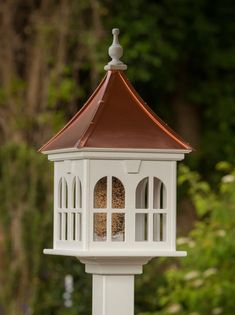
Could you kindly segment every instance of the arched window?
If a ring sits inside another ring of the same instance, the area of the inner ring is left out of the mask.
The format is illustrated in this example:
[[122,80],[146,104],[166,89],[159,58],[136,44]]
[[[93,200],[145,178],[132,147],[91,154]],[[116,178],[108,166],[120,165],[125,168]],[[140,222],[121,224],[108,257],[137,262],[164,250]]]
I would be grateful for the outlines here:
[[153,184],[153,208],[156,209],[162,209],[166,208],[166,190],[165,186],[159,178],[154,177]]
[[148,207],[148,198],[149,192],[148,194],[149,188],[149,180],[146,176],[146,178],[142,179],[139,183],[136,189],[136,208],[139,209],[147,209]]
[[[149,199],[149,178],[145,177],[147,178],[142,179],[137,186],[136,191],[136,209],[148,209]],[[148,214],[146,213],[136,213],[136,241],[147,241],[148,239]]]
[[72,184],[72,208],[76,209],[78,208],[82,208],[82,194],[81,183],[78,177],[74,177]]
[[78,177],[76,176],[69,182],[70,188],[67,181],[63,176],[59,181],[58,186],[58,239],[61,241],[81,241],[82,233],[81,227],[82,227],[81,221],[82,217],[82,192],[81,183]]
[[167,218],[166,213],[167,202],[166,193],[166,188],[163,182],[159,178],[155,177],[146,177],[139,182],[136,189],[136,204],[135,227],[135,241],[166,241],[166,222]]
[[107,208],[107,177],[102,177],[96,184],[94,190],[94,208]]
[[[120,180],[116,177],[106,176],[97,181],[94,188],[94,199],[93,204],[94,208],[93,221],[94,228],[93,226],[94,235],[93,240],[96,241],[124,241],[125,235],[125,215],[124,211],[125,207],[125,190],[124,186]],[[102,209],[102,212],[101,212],[96,209]],[[106,225],[110,222],[108,226]]]
[[157,210],[158,212],[153,214],[153,241],[157,241],[158,242],[162,241],[166,241],[166,224],[167,214],[162,212],[161,210],[166,209],[167,205],[166,203],[167,199],[166,192],[166,188],[163,182],[158,178],[154,177],[153,184],[153,208]]
[[[106,241],[107,237],[107,213],[105,212],[98,212],[93,214],[94,226],[93,230],[94,232],[94,241]],[[102,177],[96,184],[94,188],[94,197],[93,195],[94,200],[93,205],[94,203],[94,208],[101,209],[106,209],[107,207],[107,177]]]
[[112,177],[112,208],[118,208],[116,209],[125,208],[125,191],[124,187],[122,183],[118,178],[114,177]]

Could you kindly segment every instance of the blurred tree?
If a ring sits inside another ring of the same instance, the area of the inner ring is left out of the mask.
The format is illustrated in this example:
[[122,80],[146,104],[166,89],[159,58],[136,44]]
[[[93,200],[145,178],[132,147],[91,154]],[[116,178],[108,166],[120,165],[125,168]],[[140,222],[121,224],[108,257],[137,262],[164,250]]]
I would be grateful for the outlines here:
[[[100,4],[95,1],[34,1],[7,0],[0,3],[0,38],[1,42],[0,61],[0,129],[1,134],[0,165],[0,189],[1,193],[0,234],[1,249],[0,288],[0,308],[3,315],[40,314],[62,314],[66,311],[63,304],[64,278],[67,273],[74,273],[76,288],[74,295],[77,304],[71,310],[72,315],[78,311],[90,314],[90,303],[84,302],[90,298],[89,284],[84,285],[90,277],[86,276],[80,277],[82,266],[72,260],[67,261],[50,257],[46,260],[41,251],[51,237],[52,173],[47,161],[34,151],[46,140],[80,107],[74,105],[92,90],[96,84],[100,56],[95,52],[99,38],[103,36],[100,20]],[[81,294],[83,286],[87,288],[82,299]]]

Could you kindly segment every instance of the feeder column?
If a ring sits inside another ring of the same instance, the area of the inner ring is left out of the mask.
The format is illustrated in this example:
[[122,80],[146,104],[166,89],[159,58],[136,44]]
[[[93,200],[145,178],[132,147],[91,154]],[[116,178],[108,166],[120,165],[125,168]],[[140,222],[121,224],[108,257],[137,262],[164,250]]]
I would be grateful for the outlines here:
[[134,275],[93,275],[93,292],[92,296],[93,300],[92,305],[92,315],[134,315]]
[[92,274],[93,290],[92,315],[134,315],[134,278],[135,274],[141,274],[143,271],[143,266],[153,257],[77,257],[81,262],[85,264],[85,271]]

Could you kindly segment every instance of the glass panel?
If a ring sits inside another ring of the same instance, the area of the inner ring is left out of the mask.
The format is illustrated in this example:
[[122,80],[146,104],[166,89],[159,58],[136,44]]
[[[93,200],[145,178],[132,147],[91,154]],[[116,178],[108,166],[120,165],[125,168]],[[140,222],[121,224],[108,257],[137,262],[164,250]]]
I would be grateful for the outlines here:
[[76,209],[82,208],[82,194],[81,183],[78,177],[75,177],[73,181],[72,196],[72,204],[73,208],[78,208]]
[[143,213],[138,213],[136,214],[135,231],[135,237],[136,241],[147,241],[148,239],[148,214]]
[[75,242],[76,238],[76,213],[71,213],[72,225],[71,223],[72,231],[72,240],[74,240]]
[[65,207],[68,208],[68,185],[66,179],[65,182]]
[[77,200],[77,207],[83,208],[82,207],[82,186],[81,182],[77,177],[77,187],[78,185],[77,190],[77,197],[78,195]]
[[62,183],[62,190],[61,194],[62,198],[61,204],[62,202],[62,207],[64,208],[68,208],[68,187],[67,182],[65,178],[63,178]]
[[107,177],[102,177],[96,184],[94,190],[94,208],[107,208]]
[[107,237],[107,214],[105,213],[95,213],[93,219],[94,224],[93,235],[93,240],[96,241],[106,241]]
[[59,227],[58,233],[59,235],[58,236],[59,240],[62,240],[62,213],[59,213],[58,216],[58,222],[59,220],[58,225],[58,229]]
[[125,208],[125,191],[124,187],[122,183],[118,178],[114,177],[112,177],[112,208]]
[[155,213],[154,215],[153,213],[153,241],[166,241],[166,214],[159,213]]
[[65,227],[64,232],[64,240],[68,240],[68,213],[64,213],[64,229]]
[[149,183],[149,182],[148,178],[144,178],[144,179],[140,181],[136,189],[136,208],[139,209],[147,209],[148,207],[148,193],[149,187],[148,189]]
[[123,213],[113,213],[112,216],[112,241],[124,241],[125,239],[125,214]]
[[153,205],[154,209],[165,209],[166,207],[166,190],[165,186],[161,181],[161,180],[155,177],[154,176],[153,195]]
[[162,182],[162,190],[161,192],[162,196],[162,200],[161,198],[162,202],[162,209],[166,209],[167,207],[167,192],[166,187]]
[[75,177],[73,181],[73,187],[72,192],[73,196],[72,194],[72,200],[73,208],[76,208],[77,204],[77,181]]

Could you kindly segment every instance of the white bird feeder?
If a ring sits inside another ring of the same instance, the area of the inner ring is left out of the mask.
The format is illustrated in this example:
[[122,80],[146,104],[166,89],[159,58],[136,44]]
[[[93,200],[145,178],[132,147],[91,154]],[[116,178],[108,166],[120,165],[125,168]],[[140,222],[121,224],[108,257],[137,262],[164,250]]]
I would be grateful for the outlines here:
[[185,153],[189,153],[192,149],[156,115],[152,111],[140,97],[122,72],[128,67],[120,60],[123,52],[118,40],[119,29],[113,29],[113,43],[109,49],[109,54],[112,59],[105,67],[107,74],[83,107],[68,123],[65,127],[40,149],[54,164],[54,220],[53,249],[45,249],[44,254],[75,256],[84,264],[86,272],[93,274],[93,315],[134,315],[134,275],[142,273],[142,268],[151,258],[163,256],[185,256],[186,252],[176,251],[176,162],[183,159]]

